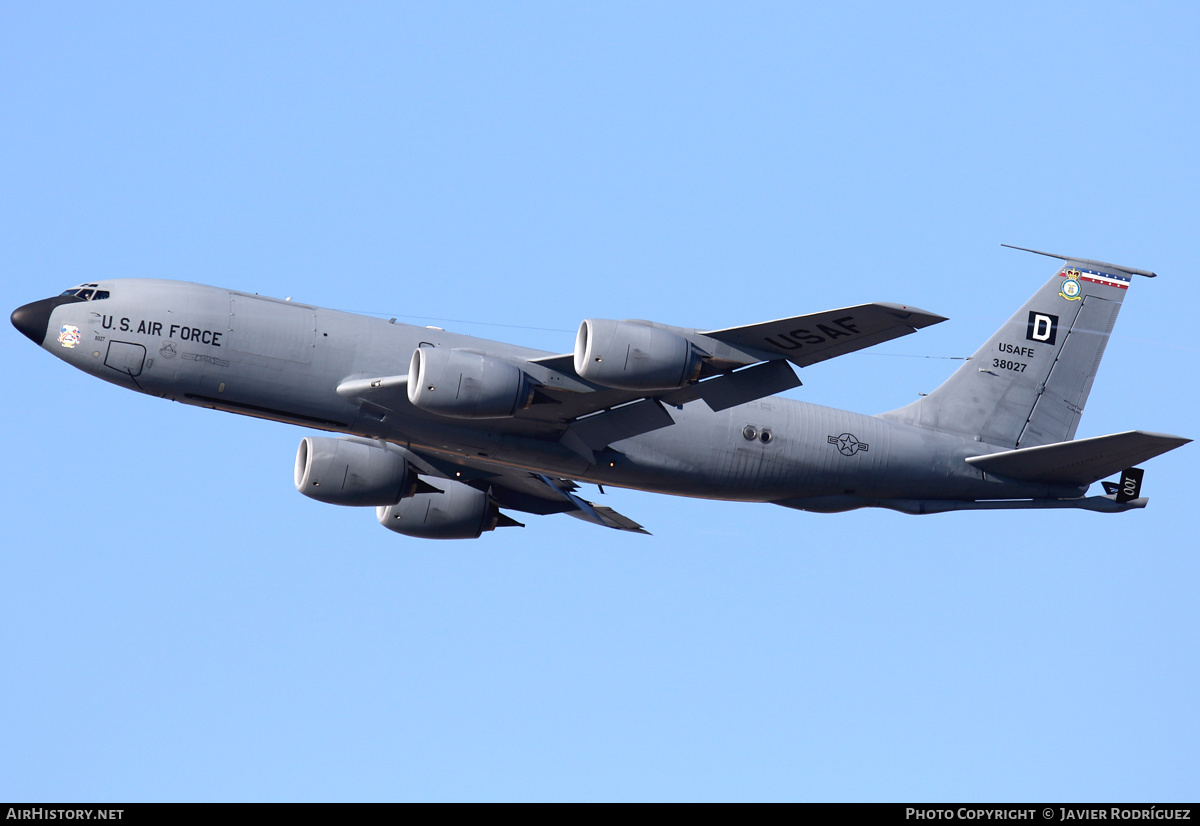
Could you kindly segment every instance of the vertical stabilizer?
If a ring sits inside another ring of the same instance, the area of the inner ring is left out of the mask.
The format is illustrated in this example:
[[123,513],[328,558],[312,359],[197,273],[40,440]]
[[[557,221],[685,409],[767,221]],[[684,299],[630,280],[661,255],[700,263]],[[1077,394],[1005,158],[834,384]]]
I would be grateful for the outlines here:
[[1065,261],[1048,282],[939,388],[916,402],[882,415],[886,419],[965,436],[1009,449],[1038,446],[1073,439],[1101,359],[1133,274],[1153,276],[1153,273],[1085,259],[1051,256]]

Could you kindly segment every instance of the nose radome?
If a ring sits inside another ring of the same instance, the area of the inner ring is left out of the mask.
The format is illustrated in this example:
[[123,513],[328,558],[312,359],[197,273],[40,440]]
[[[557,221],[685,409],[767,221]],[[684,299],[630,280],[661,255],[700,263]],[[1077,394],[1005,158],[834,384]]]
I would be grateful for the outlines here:
[[14,327],[40,347],[46,336],[51,315],[56,308],[65,304],[76,303],[82,300],[75,296],[57,296],[52,298],[40,300],[21,306],[12,312],[10,319]]

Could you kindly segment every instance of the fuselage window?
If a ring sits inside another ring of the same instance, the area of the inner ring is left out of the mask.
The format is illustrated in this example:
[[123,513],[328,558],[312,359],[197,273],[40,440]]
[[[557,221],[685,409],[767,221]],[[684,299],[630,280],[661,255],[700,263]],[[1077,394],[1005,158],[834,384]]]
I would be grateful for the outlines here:
[[108,299],[110,296],[110,291],[104,290],[97,290],[93,296],[93,300],[99,300]]

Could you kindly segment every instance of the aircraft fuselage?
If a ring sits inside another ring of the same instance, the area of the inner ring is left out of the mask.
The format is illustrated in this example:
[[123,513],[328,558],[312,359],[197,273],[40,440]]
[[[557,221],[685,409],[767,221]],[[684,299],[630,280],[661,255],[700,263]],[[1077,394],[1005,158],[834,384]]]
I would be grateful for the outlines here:
[[997,479],[964,462],[966,458],[1004,449],[969,438],[779,397],[769,397],[713,413],[701,400],[667,408],[675,424],[617,442],[588,460],[548,435],[544,422],[517,418],[478,420],[451,419],[422,410],[402,400],[384,409],[338,395],[337,386],[353,379],[404,374],[416,347],[464,349],[517,364],[551,354],[503,343],[202,285],[162,280],[121,279],[97,282],[96,289],[110,293],[104,300],[64,301],[18,325],[32,339],[44,315],[45,334],[39,344],[59,358],[91,375],[136,391],[194,405],[392,442],[469,468],[501,466],[662,493],[728,500],[781,502],[827,497],[833,511],[841,500],[895,498],[900,490],[907,499],[988,499],[1080,496],[1087,487],[1021,483]]

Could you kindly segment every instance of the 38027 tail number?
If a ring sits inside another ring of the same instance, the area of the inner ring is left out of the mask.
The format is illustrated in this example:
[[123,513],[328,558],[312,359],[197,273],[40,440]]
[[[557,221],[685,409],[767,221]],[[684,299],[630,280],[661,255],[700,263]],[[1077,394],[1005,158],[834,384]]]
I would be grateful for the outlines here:
[[997,359],[993,358],[993,367],[1007,370],[1015,372],[1024,372],[1027,366],[1027,363],[1013,361],[1002,359]]

